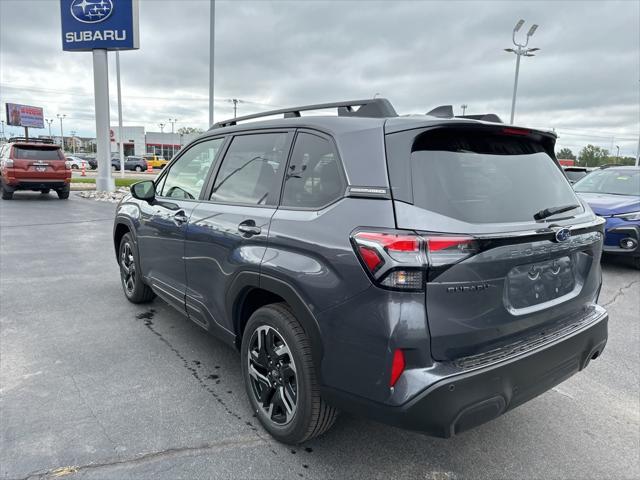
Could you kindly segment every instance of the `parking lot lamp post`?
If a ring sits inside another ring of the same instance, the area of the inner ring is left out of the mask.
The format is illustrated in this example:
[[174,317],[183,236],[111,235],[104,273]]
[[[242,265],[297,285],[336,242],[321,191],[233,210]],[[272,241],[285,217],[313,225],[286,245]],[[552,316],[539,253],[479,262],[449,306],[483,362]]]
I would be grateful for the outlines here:
[[75,139],[76,131],[72,131],[70,132],[71,134],[72,152],[75,156]]
[[45,119],[45,121],[48,125],[49,134],[49,138],[52,139],[51,125],[54,121],[54,119]]
[[[162,136],[161,134],[161,156],[164,157],[164,148],[163,135]],[[162,123],[157,124],[159,125],[162,135],[164,133],[163,132],[165,125],[166,124]]]
[[0,120],[0,123],[2,127],[1,136],[2,139],[5,140],[5,122],[4,120]]
[[520,57],[525,56],[529,57],[536,56],[532,53],[541,49],[537,48],[527,48],[530,38],[534,34],[538,27],[537,23],[532,26],[527,33],[525,44],[518,43],[516,40],[516,34],[522,27],[525,21],[521,18],[514,27],[512,35],[512,41],[516,49],[511,48],[503,49],[507,52],[516,54],[516,65],[512,101],[510,123],[514,124],[515,108],[516,98],[518,82],[520,62]]
[[168,120],[171,124],[172,141],[172,145],[171,149],[172,153],[171,157],[173,157],[175,153],[174,147],[175,149],[175,143],[173,135],[174,135],[174,124],[179,121],[178,120],[174,118],[169,118],[169,120]]
[[64,152],[65,145],[64,147],[64,142],[63,123],[63,119],[66,118],[66,114],[57,114],[57,118],[59,119],[60,123],[61,141],[61,145]]
[[461,107],[462,111],[462,115],[464,116],[467,108],[469,106],[466,104],[462,104]]

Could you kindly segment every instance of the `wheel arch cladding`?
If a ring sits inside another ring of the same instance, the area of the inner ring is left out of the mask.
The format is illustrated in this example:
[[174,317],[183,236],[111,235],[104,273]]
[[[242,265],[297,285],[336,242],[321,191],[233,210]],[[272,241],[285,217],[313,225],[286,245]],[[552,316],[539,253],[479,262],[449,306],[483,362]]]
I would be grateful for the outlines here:
[[260,276],[259,285],[254,281],[258,278],[244,278],[241,284],[235,281],[230,293],[230,303],[227,308],[228,313],[233,320],[233,324],[236,337],[236,348],[240,347],[245,325],[252,314],[259,308],[266,305],[276,303],[286,303],[289,307],[309,338],[312,348],[314,365],[319,376],[320,374],[319,368],[323,353],[320,331],[317,321],[302,299],[292,286],[280,280],[266,276]]
[[117,259],[121,240],[123,236],[127,233],[131,233],[133,231],[128,224],[123,221],[119,221],[114,228],[114,232],[113,236],[115,253]]

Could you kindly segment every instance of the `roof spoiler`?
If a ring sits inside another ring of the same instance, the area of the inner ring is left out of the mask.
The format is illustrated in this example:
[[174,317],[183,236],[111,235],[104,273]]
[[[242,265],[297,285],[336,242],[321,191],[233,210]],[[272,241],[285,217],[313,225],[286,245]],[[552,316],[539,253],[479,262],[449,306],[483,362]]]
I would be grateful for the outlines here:
[[491,113],[471,115],[467,115],[455,116],[452,105],[442,105],[444,106],[439,106],[429,111],[426,115],[432,116],[440,118],[461,118],[477,120],[496,123],[503,123],[503,122],[498,115]]
[[283,115],[283,118],[291,118],[300,117],[302,111],[330,109],[337,109],[338,116],[353,117],[384,118],[398,116],[392,104],[386,98],[375,98],[371,99],[359,100],[309,105],[269,111],[239,117],[215,123],[210,129],[232,126],[242,121],[251,120],[270,116]]

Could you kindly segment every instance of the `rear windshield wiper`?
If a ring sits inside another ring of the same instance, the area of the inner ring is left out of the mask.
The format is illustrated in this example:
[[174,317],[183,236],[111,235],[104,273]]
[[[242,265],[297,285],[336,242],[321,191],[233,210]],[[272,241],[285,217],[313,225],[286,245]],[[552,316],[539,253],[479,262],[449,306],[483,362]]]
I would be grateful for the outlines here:
[[534,215],[534,220],[541,220],[548,217],[561,213],[566,212],[577,208],[580,206],[577,204],[573,204],[569,205],[552,207],[541,210]]

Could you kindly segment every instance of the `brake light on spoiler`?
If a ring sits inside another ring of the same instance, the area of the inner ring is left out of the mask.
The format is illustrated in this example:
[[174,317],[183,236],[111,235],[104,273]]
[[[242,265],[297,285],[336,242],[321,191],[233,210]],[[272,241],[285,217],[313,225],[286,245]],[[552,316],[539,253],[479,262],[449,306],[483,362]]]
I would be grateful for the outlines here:
[[363,266],[376,285],[392,290],[411,291],[423,291],[426,277],[426,271],[429,266],[440,267],[457,263],[473,255],[478,250],[474,237],[453,235],[424,235],[413,232],[390,230],[361,230],[351,236],[351,240],[355,251]]

